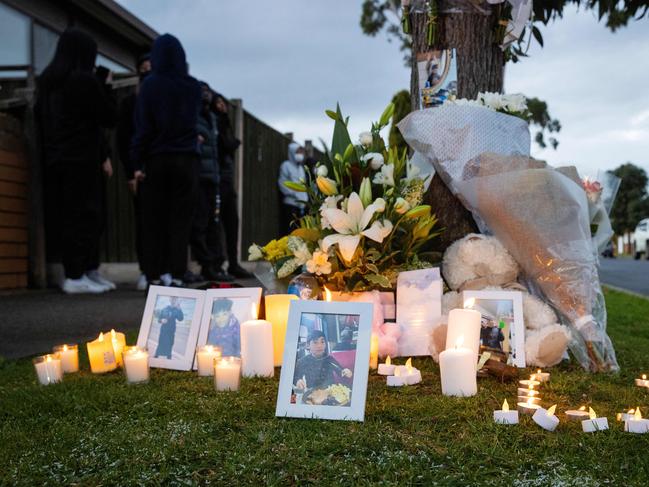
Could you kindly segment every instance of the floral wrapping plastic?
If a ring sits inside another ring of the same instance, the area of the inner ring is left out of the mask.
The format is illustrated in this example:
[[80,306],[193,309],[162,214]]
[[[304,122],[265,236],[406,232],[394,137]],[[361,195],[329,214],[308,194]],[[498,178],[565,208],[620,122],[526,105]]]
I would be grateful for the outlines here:
[[529,157],[530,137],[526,121],[481,107],[447,105],[442,107],[413,112],[398,125],[405,139],[415,150],[428,158],[444,181],[472,213],[481,231],[496,236],[518,262],[524,271],[528,287],[532,293],[545,298],[559,312],[562,322],[572,329],[571,351],[583,367],[592,371],[615,371],[619,369],[612,344],[606,332],[606,309],[597,271],[598,259],[590,228],[591,219],[587,197],[575,170],[558,170]]

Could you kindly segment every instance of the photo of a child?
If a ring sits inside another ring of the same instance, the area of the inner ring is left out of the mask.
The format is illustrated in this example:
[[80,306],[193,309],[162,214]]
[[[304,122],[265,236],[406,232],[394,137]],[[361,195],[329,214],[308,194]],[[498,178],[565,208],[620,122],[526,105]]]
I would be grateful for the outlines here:
[[190,328],[195,306],[195,298],[183,298],[175,296],[158,296],[154,308],[152,321],[147,342],[147,348],[154,351],[153,358],[175,359],[185,355]]
[[[207,340],[207,344],[214,345],[220,347],[223,356],[240,356],[240,321],[237,317],[233,308],[234,303],[232,299],[228,298],[218,298],[213,301],[211,315],[209,330]],[[246,298],[239,298],[238,301],[243,301],[240,306],[244,312],[250,308],[250,300]]]

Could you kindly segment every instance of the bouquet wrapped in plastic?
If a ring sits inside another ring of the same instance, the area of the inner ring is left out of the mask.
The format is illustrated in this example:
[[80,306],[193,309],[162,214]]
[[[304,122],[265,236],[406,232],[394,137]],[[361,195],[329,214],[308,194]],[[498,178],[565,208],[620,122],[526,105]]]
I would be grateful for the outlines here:
[[406,141],[431,161],[444,181],[472,213],[482,232],[495,235],[518,262],[525,273],[528,289],[551,303],[572,332],[571,350],[582,366],[590,371],[616,371],[618,367],[613,346],[606,332],[606,311],[597,271],[598,257],[591,236],[589,208],[587,197],[575,170],[556,170],[543,162],[529,157],[529,132],[524,120],[480,107],[446,105],[441,107],[412,113],[400,123],[399,127]]

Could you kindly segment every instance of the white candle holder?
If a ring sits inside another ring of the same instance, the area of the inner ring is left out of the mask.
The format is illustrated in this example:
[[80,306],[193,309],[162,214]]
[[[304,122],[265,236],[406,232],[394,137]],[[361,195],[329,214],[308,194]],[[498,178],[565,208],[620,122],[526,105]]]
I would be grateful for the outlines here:
[[494,410],[494,421],[499,424],[518,424],[519,420],[519,415],[518,411],[514,410],[509,410],[509,406],[506,399],[503,404],[503,410]]
[[623,421],[625,422],[629,420],[634,417],[635,410],[633,409],[630,410],[626,412],[617,413],[616,416],[616,420],[619,421]]
[[588,419],[582,421],[582,428],[584,432],[590,433],[598,431],[609,430],[608,422],[607,418],[603,417],[598,418]]
[[214,361],[214,383],[216,391],[238,391],[240,385],[241,367],[241,360],[237,357],[222,357]]
[[540,385],[540,381],[530,379],[528,380],[520,380],[519,383],[522,386],[524,386],[524,388],[529,388],[529,386],[533,386],[536,387]]
[[526,402],[524,403],[530,402],[528,403],[539,405],[542,399],[538,396],[518,396],[518,402]]
[[544,429],[548,431],[554,431],[559,424],[559,418],[554,415],[554,411],[555,407],[553,406],[547,410],[542,408],[537,409],[532,418],[536,423]]
[[540,405],[529,402],[525,401],[527,402],[518,402],[517,405],[518,411],[522,414],[531,415],[535,414],[536,411],[542,407]]
[[55,354],[49,354],[36,357],[33,360],[35,371],[40,384],[45,385],[56,383],[61,381],[63,377],[63,371],[60,358]]
[[150,377],[149,356],[148,351],[144,348],[133,346],[125,346],[122,350],[122,357],[127,383],[131,384],[146,383],[148,382]]
[[222,351],[220,347],[212,345],[198,346],[196,351],[197,369],[198,376],[212,376],[214,373],[214,361],[221,357],[221,353]]
[[589,418],[590,417],[589,412],[585,410],[584,406],[583,409],[573,410],[567,410],[565,413],[569,421],[582,421]]
[[635,385],[639,387],[642,387],[649,388],[649,381],[646,374],[643,374],[640,379],[635,379]]
[[385,363],[381,364],[378,365],[378,374],[380,375],[389,376],[394,375],[396,366],[392,364],[391,363],[391,358],[388,356]]
[[537,372],[533,373],[530,378],[531,380],[535,380],[541,382],[548,382],[550,379],[550,373],[546,372],[542,372],[541,370],[537,370]]
[[625,426],[624,430],[627,432],[637,434],[644,434],[649,433],[649,419],[636,419],[632,418],[625,422]]
[[58,355],[60,359],[63,372],[68,373],[79,372],[78,344],[64,344],[53,347],[53,353]]
[[524,396],[529,397],[538,396],[540,393],[540,391],[535,389],[522,388],[518,388],[517,392],[518,396]]

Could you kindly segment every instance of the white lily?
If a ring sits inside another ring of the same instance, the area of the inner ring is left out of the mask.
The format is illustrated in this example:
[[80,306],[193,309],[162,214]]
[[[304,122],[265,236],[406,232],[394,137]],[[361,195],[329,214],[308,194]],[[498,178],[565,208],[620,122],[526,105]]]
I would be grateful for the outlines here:
[[386,164],[380,167],[380,171],[375,174],[373,181],[374,184],[378,184],[382,185],[393,186],[395,185],[394,178],[394,164]]
[[332,196],[326,197],[319,210],[321,217],[321,225],[322,229],[327,229],[332,228],[329,222],[325,216],[323,211],[327,209],[333,209],[337,208],[338,202],[344,197],[341,195]]
[[402,181],[408,182],[412,181],[414,178],[419,177],[419,175],[421,171],[419,167],[415,166],[412,162],[408,161],[406,167],[406,177],[402,179],[404,180]]
[[326,236],[322,242],[323,250],[327,251],[332,245],[337,244],[343,258],[347,261],[351,261],[360,242],[361,236],[365,236],[379,243],[392,231],[392,223],[385,219],[382,223],[374,222],[371,227],[367,228],[370,221],[379,208],[375,203],[369,204],[365,209],[357,192],[352,192],[347,201],[347,212],[340,209],[325,209],[321,212],[337,233]]

